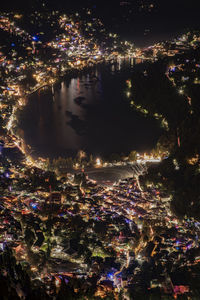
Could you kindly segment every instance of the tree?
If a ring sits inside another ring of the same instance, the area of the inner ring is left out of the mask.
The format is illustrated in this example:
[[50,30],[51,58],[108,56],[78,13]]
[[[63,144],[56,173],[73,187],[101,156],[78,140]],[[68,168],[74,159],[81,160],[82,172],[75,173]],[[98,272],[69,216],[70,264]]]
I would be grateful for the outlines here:
[[110,159],[111,162],[117,162],[121,160],[120,155],[116,153],[112,153],[114,154],[111,154]]
[[24,234],[24,238],[27,244],[27,246],[30,246],[30,248],[33,244],[35,240],[35,235],[33,231],[28,227],[27,226]]
[[89,158],[89,165],[92,166],[96,163],[95,162],[93,155],[91,154]]
[[71,288],[67,285],[66,284],[64,280],[62,280],[61,286],[57,296],[56,300],[61,300],[65,299],[72,300],[76,298],[76,296],[73,289]]
[[137,152],[135,151],[131,151],[129,155],[129,160],[133,162],[137,160]]
[[80,164],[87,156],[86,154],[83,150],[79,150],[77,154],[77,159]]

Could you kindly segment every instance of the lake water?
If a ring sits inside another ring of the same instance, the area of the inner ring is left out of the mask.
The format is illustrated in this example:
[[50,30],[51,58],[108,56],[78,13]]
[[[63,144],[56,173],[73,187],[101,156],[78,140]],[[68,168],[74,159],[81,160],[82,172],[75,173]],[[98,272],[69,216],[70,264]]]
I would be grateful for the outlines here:
[[39,91],[30,97],[27,104],[24,108],[21,123],[21,127],[24,132],[24,137],[27,144],[31,145],[34,156],[53,157],[72,155],[76,154],[79,149],[96,155],[107,156],[113,153],[128,153],[132,150],[143,152],[150,150],[156,143],[161,131],[156,121],[144,116],[130,108],[126,93],[126,80],[131,78],[131,73],[138,68],[142,68],[142,64],[137,64],[133,59],[126,61],[119,61],[112,64],[99,65],[83,75],[63,82],[57,88]]

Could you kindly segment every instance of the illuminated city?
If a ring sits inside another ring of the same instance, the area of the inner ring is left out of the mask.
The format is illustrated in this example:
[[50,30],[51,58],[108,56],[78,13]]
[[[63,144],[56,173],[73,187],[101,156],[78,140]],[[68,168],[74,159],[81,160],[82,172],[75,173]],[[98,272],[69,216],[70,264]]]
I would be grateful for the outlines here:
[[[33,0],[29,4],[22,0],[17,3],[5,3],[0,10],[0,164],[0,231],[1,299],[42,299],[107,300],[200,299],[200,205],[200,98],[200,24],[196,23],[197,7],[183,0],[181,8],[175,8],[173,1],[163,4],[156,0],[120,1],[100,1],[90,0],[71,3]],[[177,21],[178,10],[181,17]],[[167,21],[171,12],[171,22]]]

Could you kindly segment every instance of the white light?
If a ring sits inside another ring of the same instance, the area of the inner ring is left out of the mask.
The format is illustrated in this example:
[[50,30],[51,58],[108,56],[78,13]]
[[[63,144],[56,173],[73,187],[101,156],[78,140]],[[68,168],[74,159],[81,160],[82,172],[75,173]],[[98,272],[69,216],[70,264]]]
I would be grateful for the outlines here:
[[184,93],[183,89],[179,89],[179,94],[182,94],[180,95],[184,94]]
[[96,160],[96,164],[97,166],[101,166],[101,161],[98,157]]

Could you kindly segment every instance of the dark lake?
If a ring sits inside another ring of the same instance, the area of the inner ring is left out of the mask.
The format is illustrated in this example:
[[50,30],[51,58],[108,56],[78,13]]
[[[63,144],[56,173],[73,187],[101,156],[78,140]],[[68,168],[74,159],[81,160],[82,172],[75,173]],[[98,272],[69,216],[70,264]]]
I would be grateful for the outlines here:
[[24,137],[27,144],[31,145],[34,156],[53,157],[73,155],[80,149],[92,154],[104,156],[108,156],[113,153],[128,153],[132,150],[143,152],[150,150],[156,143],[161,133],[161,130],[158,123],[149,117],[145,117],[131,108],[127,99],[126,92],[126,80],[131,78],[131,73],[138,69],[143,68],[144,64],[137,64],[137,61],[132,59],[127,61],[120,60],[112,64],[105,64],[95,67],[83,75],[62,82],[61,85],[53,89],[41,90],[30,96],[27,105],[24,107],[21,119],[21,127],[24,132]]

